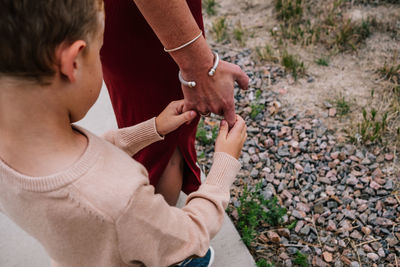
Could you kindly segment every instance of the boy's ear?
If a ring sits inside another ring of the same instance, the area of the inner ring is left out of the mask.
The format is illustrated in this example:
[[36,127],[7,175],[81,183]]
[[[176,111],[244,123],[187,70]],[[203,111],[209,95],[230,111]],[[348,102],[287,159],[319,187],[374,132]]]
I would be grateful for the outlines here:
[[78,40],[69,45],[70,44],[62,45],[59,49],[59,55],[60,69],[61,75],[62,75],[67,78],[70,82],[75,82],[78,68],[78,59],[80,55],[86,46],[86,42],[82,40]]

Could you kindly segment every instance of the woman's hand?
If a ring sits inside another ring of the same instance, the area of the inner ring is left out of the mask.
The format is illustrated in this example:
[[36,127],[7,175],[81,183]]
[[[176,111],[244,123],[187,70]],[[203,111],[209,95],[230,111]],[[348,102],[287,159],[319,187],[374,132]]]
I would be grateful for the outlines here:
[[182,76],[188,80],[196,80],[196,88],[190,88],[182,85],[182,90],[184,95],[185,105],[184,110],[196,109],[201,114],[206,114],[210,112],[216,114],[223,115],[228,123],[229,127],[233,127],[235,123],[236,119],[234,100],[234,82],[236,81],[241,89],[248,89],[249,78],[241,69],[238,65],[226,62],[221,60],[213,77],[208,76],[208,70],[212,65],[210,63],[208,68],[199,68],[194,63],[191,70],[186,70],[182,69]]
[[216,140],[215,147],[215,152],[224,152],[238,159],[241,153],[242,148],[245,141],[247,137],[247,128],[244,120],[238,115],[236,115],[236,121],[233,127],[229,131],[228,124],[225,120],[221,120],[221,124],[219,134]]
[[179,101],[174,101],[169,104],[161,113],[155,120],[157,131],[160,135],[165,135],[175,130],[180,126],[185,123],[190,123],[197,115],[196,111],[191,110],[184,112],[183,111],[184,104],[184,100],[177,100]]

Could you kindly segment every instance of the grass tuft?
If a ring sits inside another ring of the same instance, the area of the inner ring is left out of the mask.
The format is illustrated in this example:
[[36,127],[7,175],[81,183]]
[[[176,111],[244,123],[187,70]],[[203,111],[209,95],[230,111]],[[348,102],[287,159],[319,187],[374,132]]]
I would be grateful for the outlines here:
[[228,37],[227,28],[228,28],[225,17],[221,17],[214,21],[214,22],[212,26],[212,29],[215,35],[216,39],[217,42],[221,42],[227,39]]
[[256,266],[259,267],[274,267],[274,264],[273,266],[270,262],[269,264],[265,259],[260,259],[256,262]]
[[294,261],[294,264],[296,264],[300,266],[301,267],[308,267],[309,265],[307,255],[304,254],[298,251],[296,253],[296,257]]
[[297,80],[299,76],[304,74],[305,72],[305,70],[304,63],[298,59],[293,55],[290,54],[286,51],[284,51],[282,55],[281,62],[281,63],[285,68],[288,72],[290,72],[295,80]]
[[256,54],[259,60],[263,62],[265,62],[263,61],[277,63],[279,62],[279,58],[275,56],[275,54],[273,48],[269,45],[267,44],[263,47],[256,47]]
[[344,96],[340,97],[338,97],[335,102],[338,115],[342,116],[347,115],[350,111],[350,103],[346,100]]
[[233,31],[233,33],[234,39],[240,43],[240,45],[244,46],[245,44],[245,32],[240,22],[238,22],[235,27]]
[[203,2],[203,6],[208,16],[213,16],[217,14],[216,9],[218,6],[218,2],[217,4],[216,0],[204,0]]
[[266,200],[261,193],[261,182],[255,186],[254,190],[250,191],[246,185],[244,186],[243,191],[239,199],[240,203],[239,207],[237,207],[238,216],[237,227],[242,236],[243,242],[249,247],[255,240],[258,235],[258,229],[264,222],[272,226],[277,226],[283,222],[283,216],[286,215],[286,209],[282,207],[278,204],[278,200],[276,196],[269,200]]
[[319,58],[315,61],[316,63],[317,64],[321,66],[329,66],[329,60],[326,58],[322,57],[320,58]]

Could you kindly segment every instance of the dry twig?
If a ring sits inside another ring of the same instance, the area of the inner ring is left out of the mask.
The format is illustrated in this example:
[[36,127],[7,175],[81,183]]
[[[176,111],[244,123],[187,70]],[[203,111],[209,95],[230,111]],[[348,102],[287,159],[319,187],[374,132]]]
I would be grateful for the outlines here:
[[321,244],[319,233],[317,228],[316,228],[314,216],[314,212],[312,212],[312,220],[313,226],[317,235],[318,241],[320,246],[322,247],[322,242]]
[[379,239],[381,238],[376,238],[378,239],[375,239],[359,243],[360,244],[354,245],[357,247],[364,245],[364,244],[368,244],[373,242],[381,240]]
[[350,240],[350,244],[353,249],[355,252],[357,256],[360,267],[361,265],[362,267],[360,257],[358,252],[357,249],[356,245],[355,245],[354,241]]

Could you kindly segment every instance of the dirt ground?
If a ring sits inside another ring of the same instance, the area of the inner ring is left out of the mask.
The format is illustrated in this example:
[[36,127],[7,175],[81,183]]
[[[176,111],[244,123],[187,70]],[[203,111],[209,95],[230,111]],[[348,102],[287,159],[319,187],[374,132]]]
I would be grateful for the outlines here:
[[[400,43],[399,36],[388,31],[374,30],[368,38],[354,51],[348,51],[341,53],[332,53],[322,46],[317,44],[308,46],[294,45],[288,42],[286,48],[289,52],[299,56],[306,66],[306,75],[296,82],[290,78],[284,80],[268,89],[276,90],[280,92],[288,107],[295,112],[311,112],[320,116],[329,128],[338,130],[339,134],[344,129],[354,126],[362,116],[362,107],[368,107],[374,102],[371,98],[372,89],[376,95],[383,94],[384,82],[376,71],[386,63],[390,61],[394,54],[400,51]],[[232,38],[227,42],[220,44],[233,50],[247,48],[254,50],[258,47],[269,45],[278,53],[279,47],[277,40],[272,36],[271,31],[279,27],[273,0],[247,0],[243,1],[229,0],[217,0],[216,15],[212,16],[205,15],[205,25],[207,37],[210,43],[214,43],[215,35],[212,29],[216,20],[221,17],[225,17],[229,28],[234,28],[239,22],[244,30],[244,42],[241,44]],[[400,30],[400,5],[385,4],[381,5],[349,4],[343,16],[349,18],[353,21],[359,21],[373,18],[381,25],[388,25],[392,28]],[[333,103],[340,97],[344,97],[350,105],[350,113],[346,116],[329,116],[325,101]],[[321,57],[329,58],[329,66],[320,66],[314,61]],[[269,62],[265,64],[273,64]]]

